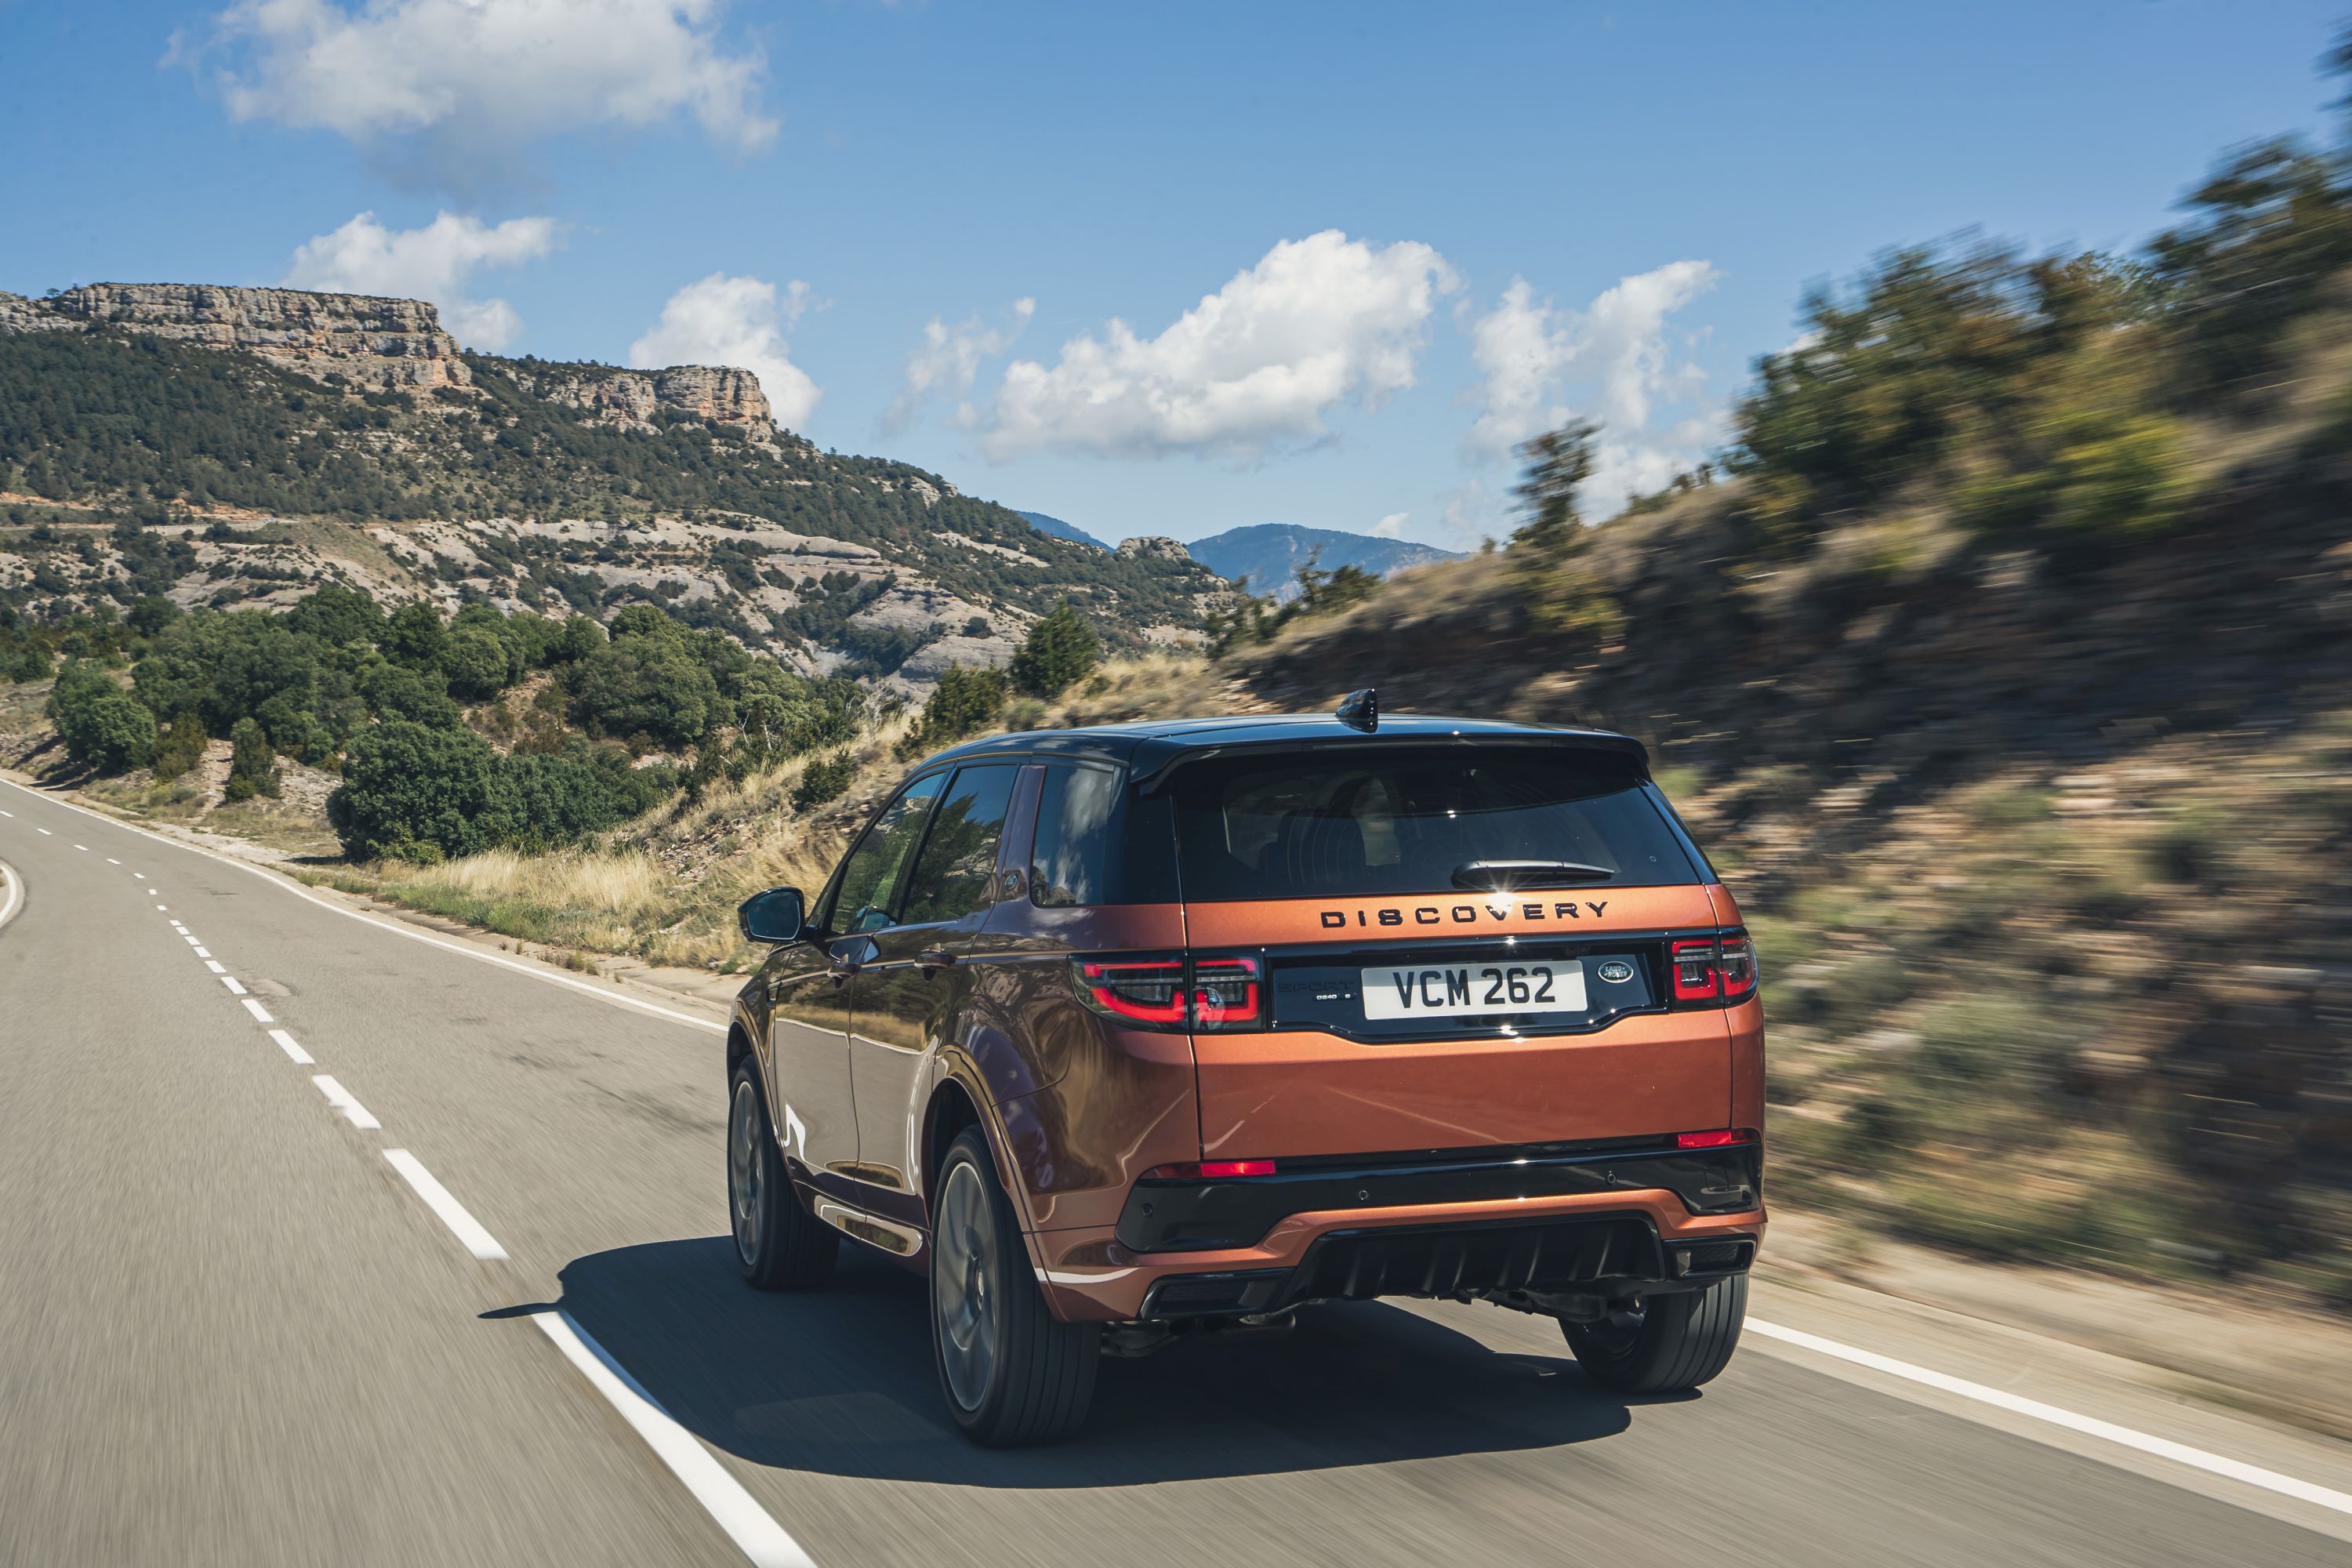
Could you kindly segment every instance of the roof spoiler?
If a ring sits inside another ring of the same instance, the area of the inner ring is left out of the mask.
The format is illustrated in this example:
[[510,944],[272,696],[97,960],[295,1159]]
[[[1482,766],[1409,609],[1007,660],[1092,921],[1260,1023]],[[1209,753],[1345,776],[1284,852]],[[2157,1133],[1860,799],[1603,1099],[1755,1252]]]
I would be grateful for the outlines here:
[[1171,746],[1164,751],[1149,741],[1139,746],[1130,762],[1130,782],[1139,793],[1150,794],[1163,786],[1171,773],[1185,765],[1221,757],[1297,750],[1381,750],[1406,746],[1438,747],[1463,746],[1556,749],[1608,752],[1632,758],[1643,780],[1650,778],[1649,753],[1641,742],[1625,735],[1606,731],[1566,730],[1436,734],[1409,731],[1376,736],[1369,728],[1361,736],[1334,737],[1303,742],[1297,738],[1244,740],[1198,746]]

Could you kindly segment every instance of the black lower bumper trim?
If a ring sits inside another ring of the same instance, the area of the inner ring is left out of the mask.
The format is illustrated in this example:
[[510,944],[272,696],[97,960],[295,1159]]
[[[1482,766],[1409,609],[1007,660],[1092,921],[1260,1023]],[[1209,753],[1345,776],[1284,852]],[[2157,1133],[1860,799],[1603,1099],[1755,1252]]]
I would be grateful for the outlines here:
[[1119,1243],[1136,1253],[1254,1246],[1281,1218],[1302,1213],[1665,1189],[1695,1215],[1745,1213],[1761,1203],[1761,1148],[1756,1142],[1685,1152],[1652,1142],[1596,1147],[1493,1147],[1451,1155],[1369,1157],[1360,1161],[1297,1164],[1279,1161],[1276,1175],[1211,1181],[1140,1182],[1132,1189],[1116,1230]]
[[1296,1268],[1171,1275],[1154,1283],[1139,1315],[1155,1321],[1277,1312],[1303,1301],[1403,1296],[1433,1299],[1493,1299],[1535,1310],[1559,1310],[1559,1299],[1607,1300],[1696,1288],[1748,1270],[1755,1255],[1755,1237],[1736,1236],[1664,1240],[1646,1215],[1621,1213],[1468,1224],[1382,1226],[1328,1232],[1314,1240]]

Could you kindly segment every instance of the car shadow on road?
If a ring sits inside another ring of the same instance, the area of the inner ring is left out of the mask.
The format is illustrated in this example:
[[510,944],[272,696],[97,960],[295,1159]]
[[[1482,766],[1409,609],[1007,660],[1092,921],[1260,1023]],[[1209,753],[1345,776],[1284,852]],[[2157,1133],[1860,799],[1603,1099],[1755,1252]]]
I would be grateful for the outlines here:
[[846,1247],[835,1282],[818,1293],[762,1295],[741,1283],[724,1236],[619,1248],[578,1258],[563,1269],[561,1307],[680,1423],[711,1444],[759,1465],[870,1478],[1001,1487],[1103,1486],[1334,1468],[1460,1454],[1549,1447],[1613,1436],[1630,1426],[1628,1405],[1587,1383],[1567,1357],[1504,1353],[1425,1318],[1378,1303],[1341,1303],[1310,1310],[1290,1335],[1236,1343],[1183,1342],[1141,1359],[1104,1361],[1091,1419],[1077,1440],[1054,1448],[990,1452],[964,1443],[940,1409],[921,1280],[888,1262]]

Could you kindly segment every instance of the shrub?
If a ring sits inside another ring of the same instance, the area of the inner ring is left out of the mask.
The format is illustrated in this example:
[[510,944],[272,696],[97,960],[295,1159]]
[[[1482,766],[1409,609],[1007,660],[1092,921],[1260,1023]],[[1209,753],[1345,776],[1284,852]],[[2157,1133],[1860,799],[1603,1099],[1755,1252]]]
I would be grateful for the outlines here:
[[808,763],[792,796],[792,803],[796,810],[804,814],[842,795],[855,780],[856,766],[851,755],[845,749],[829,756],[814,758]]
[[497,633],[478,624],[457,627],[446,641],[441,662],[452,694],[462,700],[478,701],[495,697],[509,682],[510,671],[509,647]]
[[45,708],[74,763],[112,773],[144,764],[152,757],[157,731],[152,711],[98,667],[78,659],[65,666]]
[[331,646],[373,645],[385,632],[385,616],[372,595],[365,591],[328,583],[299,601],[286,615],[289,626]]
[[386,657],[394,662],[421,670],[440,668],[449,636],[436,610],[430,604],[415,603],[402,606],[391,616],[378,644]]
[[328,800],[328,816],[348,855],[355,858],[417,858],[423,850],[438,857],[468,856],[511,837],[520,819],[514,783],[488,742],[463,729],[432,729],[408,721],[393,721],[363,732],[351,743],[343,784]]
[[594,734],[646,738],[671,749],[690,746],[734,719],[733,711],[708,668],[677,638],[633,634],[619,638],[581,661],[568,677],[574,720]]
[[901,758],[912,758],[940,748],[979,731],[995,718],[1007,700],[1007,680],[1003,671],[991,668],[968,668],[951,664],[942,674],[913,730],[900,742],[898,751]]
[[612,825],[615,815],[614,799],[593,767],[566,756],[524,755],[509,758],[506,766],[513,786],[518,814],[517,842],[521,847],[542,850],[570,844]]
[[360,695],[383,720],[406,720],[434,728],[449,729],[462,725],[462,710],[446,693],[439,672],[423,672],[393,663],[372,666],[361,675],[358,683]]
[[238,720],[231,730],[232,763],[225,792],[229,800],[247,800],[259,794],[275,797],[280,793],[280,776],[268,733],[257,721],[249,717]]
[[207,738],[200,719],[193,710],[184,711],[173,721],[169,729],[158,741],[153,754],[153,777],[159,782],[167,782],[183,776],[202,760]]
[[1100,640],[1067,599],[1034,625],[1009,664],[1009,673],[1013,686],[1024,694],[1051,700],[1090,673],[1099,660]]

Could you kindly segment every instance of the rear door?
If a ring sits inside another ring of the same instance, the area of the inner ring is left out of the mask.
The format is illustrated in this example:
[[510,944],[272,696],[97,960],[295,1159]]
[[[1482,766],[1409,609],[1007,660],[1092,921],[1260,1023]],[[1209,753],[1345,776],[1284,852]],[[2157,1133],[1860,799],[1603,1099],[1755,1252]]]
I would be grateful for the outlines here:
[[1731,1056],[1722,1011],[1673,1011],[1665,957],[1671,932],[1709,928],[1715,919],[1703,876],[1648,795],[1630,758],[1562,749],[1422,745],[1396,744],[1235,757],[1186,765],[1172,776],[1189,946],[1195,954],[1247,953],[1263,962],[1268,983],[1267,1029],[1195,1036],[1205,1158],[1392,1152],[1643,1136],[1722,1126],[1729,1107]]
[[1002,833],[1021,769],[1017,763],[969,765],[959,770],[929,812],[926,833],[893,906],[890,923],[872,933],[872,949],[853,986],[850,1055],[859,1133],[861,1179],[902,1194],[913,1192],[912,1145],[918,1131],[925,1061],[950,1033],[971,979],[968,965],[997,892]]
[[849,1179],[862,1178],[849,1039],[854,978],[876,956],[876,935],[888,925],[907,867],[946,776],[936,773],[908,784],[882,812],[851,852],[816,918],[824,935],[809,958],[772,979],[771,1034],[779,1105],[776,1125],[789,1151],[811,1170]]

